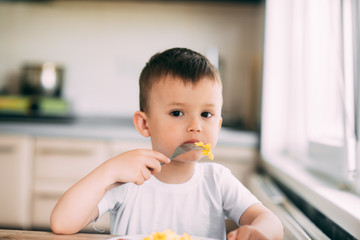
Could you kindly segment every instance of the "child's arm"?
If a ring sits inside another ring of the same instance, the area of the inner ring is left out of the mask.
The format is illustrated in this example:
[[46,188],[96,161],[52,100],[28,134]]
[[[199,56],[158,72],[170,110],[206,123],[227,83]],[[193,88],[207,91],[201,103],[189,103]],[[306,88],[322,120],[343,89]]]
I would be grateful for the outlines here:
[[65,192],[54,208],[50,220],[50,225],[53,232],[60,234],[72,234],[78,232],[96,218],[98,217],[98,212],[97,205],[105,194],[107,190],[117,183],[133,182],[139,185],[150,178],[151,174],[160,172],[161,168],[160,162],[168,163],[170,161],[164,154],[150,150],[134,150],[119,155],[106,161],[77,183]]
[[271,211],[261,204],[255,204],[251,206],[244,212],[239,221],[241,227],[233,231],[228,234],[228,240],[232,240],[259,239],[283,239],[283,227],[280,221],[276,215],[271,212]]

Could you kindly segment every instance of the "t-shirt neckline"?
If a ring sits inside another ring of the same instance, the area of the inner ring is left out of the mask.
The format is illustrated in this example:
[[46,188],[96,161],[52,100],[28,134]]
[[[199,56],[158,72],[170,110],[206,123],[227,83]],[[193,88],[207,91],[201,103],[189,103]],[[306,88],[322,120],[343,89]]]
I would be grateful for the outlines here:
[[150,186],[155,188],[158,190],[169,192],[178,192],[187,191],[197,186],[201,177],[202,173],[201,169],[202,169],[197,162],[194,167],[194,171],[193,174],[190,179],[183,183],[177,184],[171,184],[163,182],[158,179],[154,176],[152,175],[150,179],[146,182]]

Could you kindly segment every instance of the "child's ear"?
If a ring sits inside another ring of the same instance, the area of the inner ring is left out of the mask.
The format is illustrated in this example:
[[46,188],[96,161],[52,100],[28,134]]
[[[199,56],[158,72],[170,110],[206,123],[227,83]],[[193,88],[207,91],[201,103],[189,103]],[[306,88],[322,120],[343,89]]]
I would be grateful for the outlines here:
[[220,131],[222,125],[222,121],[223,121],[222,117],[220,117],[219,126],[218,127],[218,131]]
[[145,137],[149,137],[150,136],[150,132],[148,126],[148,118],[146,113],[141,111],[138,111],[134,113],[133,119],[133,123],[136,129],[137,129],[139,133]]

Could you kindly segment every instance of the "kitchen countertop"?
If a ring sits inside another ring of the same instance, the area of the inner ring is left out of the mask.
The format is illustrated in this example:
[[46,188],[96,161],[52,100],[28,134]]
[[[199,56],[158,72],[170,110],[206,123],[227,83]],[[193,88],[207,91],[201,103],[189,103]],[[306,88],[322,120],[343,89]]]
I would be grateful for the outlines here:
[[[28,122],[24,121],[20,122],[16,121],[0,121],[0,133],[7,134],[14,134],[35,136],[58,137],[85,138],[99,139],[116,140],[125,140],[146,141],[146,139],[138,133],[132,123],[132,119],[128,118],[78,118],[70,122],[56,122],[34,121]],[[251,132],[246,132],[223,127],[220,132],[219,137],[218,144],[221,145],[238,146],[252,148],[257,148],[259,142],[257,133]]]
[[16,240],[20,239],[25,240],[69,240],[67,239],[76,240],[91,239],[100,240],[104,240],[109,239],[114,237],[116,236],[105,234],[90,234],[80,233],[72,235],[57,235],[51,232],[39,231],[35,231],[13,230],[8,230],[0,229],[0,239],[6,239],[10,240],[12,239]]

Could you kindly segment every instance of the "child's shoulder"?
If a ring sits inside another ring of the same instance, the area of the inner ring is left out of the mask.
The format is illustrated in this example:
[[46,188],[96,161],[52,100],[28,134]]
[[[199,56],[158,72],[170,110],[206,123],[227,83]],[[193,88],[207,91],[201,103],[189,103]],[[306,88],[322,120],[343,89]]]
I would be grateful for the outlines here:
[[222,192],[227,190],[225,189],[229,189],[229,186],[237,186],[241,185],[240,181],[237,179],[227,167],[222,165],[218,163],[210,162],[202,162],[197,164],[197,168],[198,172],[197,175],[200,176],[201,182],[216,192]]

